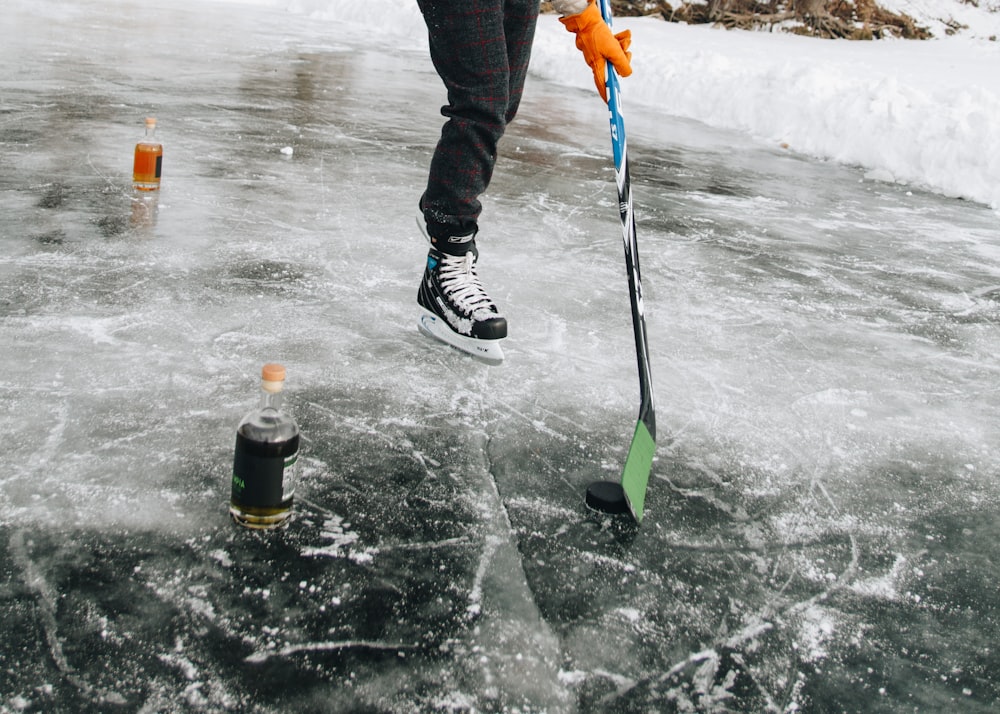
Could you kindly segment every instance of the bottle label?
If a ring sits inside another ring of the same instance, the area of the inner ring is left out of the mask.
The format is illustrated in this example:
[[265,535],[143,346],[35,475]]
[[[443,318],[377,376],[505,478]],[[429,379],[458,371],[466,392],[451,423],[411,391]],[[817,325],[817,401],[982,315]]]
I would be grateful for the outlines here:
[[163,160],[162,154],[156,157],[155,168],[155,179],[161,179],[162,163],[162,158]]
[[298,435],[285,442],[271,443],[253,441],[237,433],[233,470],[231,498],[234,503],[244,506],[264,508],[276,508],[292,497],[293,480],[291,476],[296,464],[299,441]]

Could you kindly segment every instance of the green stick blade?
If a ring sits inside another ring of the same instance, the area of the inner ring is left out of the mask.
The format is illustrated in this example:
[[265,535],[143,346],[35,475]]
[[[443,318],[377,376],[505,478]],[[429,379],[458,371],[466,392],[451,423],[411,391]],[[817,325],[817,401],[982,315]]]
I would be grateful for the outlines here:
[[641,418],[637,423],[624,467],[621,482],[633,516],[638,524],[642,522],[645,497],[655,449],[655,441]]

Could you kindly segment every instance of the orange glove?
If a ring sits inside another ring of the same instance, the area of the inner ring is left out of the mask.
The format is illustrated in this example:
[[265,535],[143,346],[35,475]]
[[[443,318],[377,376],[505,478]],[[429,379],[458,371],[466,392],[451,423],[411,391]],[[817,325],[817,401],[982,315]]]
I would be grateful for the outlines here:
[[629,76],[632,72],[630,64],[631,53],[627,51],[631,43],[631,34],[629,30],[613,35],[609,27],[605,22],[596,3],[591,0],[584,12],[559,19],[567,29],[576,34],[576,45],[582,52],[586,61],[593,71],[596,86],[604,101],[608,102],[606,90],[606,61],[610,61],[619,75],[623,77]]

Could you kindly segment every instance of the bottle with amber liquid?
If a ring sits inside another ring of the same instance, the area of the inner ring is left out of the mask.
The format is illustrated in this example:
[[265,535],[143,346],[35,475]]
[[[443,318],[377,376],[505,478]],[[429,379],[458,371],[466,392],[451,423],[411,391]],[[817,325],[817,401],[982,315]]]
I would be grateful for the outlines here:
[[135,147],[133,175],[133,184],[136,189],[143,191],[154,191],[160,189],[163,151],[162,144],[155,138],[156,118],[149,117],[145,119],[145,136]]
[[282,394],[286,373],[285,368],[278,364],[265,364],[261,374],[261,392],[259,406],[244,417],[237,429],[231,489],[230,514],[237,523],[250,528],[271,529],[285,524],[291,515],[297,468],[297,458],[299,443],[299,429],[294,419],[282,410]]

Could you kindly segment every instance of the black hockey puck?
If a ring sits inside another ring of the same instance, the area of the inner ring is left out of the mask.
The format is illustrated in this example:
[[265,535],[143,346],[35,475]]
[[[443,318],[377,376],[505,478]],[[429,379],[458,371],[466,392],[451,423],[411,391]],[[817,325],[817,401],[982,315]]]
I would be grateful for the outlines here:
[[623,488],[620,483],[605,481],[598,481],[590,484],[587,489],[586,496],[586,503],[589,508],[608,514],[621,514],[628,513],[629,509]]

